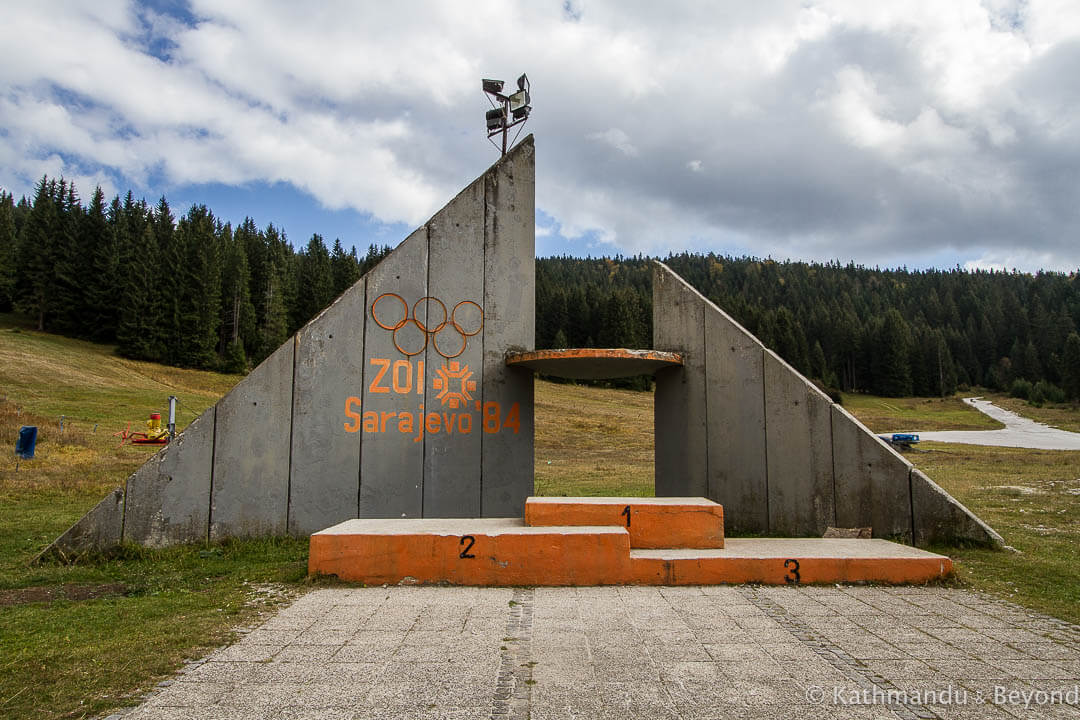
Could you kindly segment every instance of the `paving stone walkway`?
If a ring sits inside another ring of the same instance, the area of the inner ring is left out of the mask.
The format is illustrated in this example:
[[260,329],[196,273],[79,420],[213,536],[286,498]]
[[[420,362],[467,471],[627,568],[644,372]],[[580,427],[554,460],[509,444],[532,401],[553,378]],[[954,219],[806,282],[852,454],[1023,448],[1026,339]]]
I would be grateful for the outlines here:
[[720,587],[506,588],[404,587],[318,590],[305,595],[239,641],[192,666],[139,707],[122,715],[125,720],[188,718],[270,719],[558,719],[865,718],[1080,718],[1080,628],[977,593],[936,587]]

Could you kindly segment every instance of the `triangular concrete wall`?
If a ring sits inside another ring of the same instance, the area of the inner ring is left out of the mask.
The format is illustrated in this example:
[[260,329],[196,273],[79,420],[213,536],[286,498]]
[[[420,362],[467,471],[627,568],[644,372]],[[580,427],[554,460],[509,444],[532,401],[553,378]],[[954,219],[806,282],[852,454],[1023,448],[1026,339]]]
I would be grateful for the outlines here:
[[325,310],[313,319],[46,550],[68,555],[130,542],[151,546],[255,535],[305,535],[353,517],[519,517],[533,488],[533,379],[530,371],[505,367],[508,350],[534,349],[534,149],[531,135],[471,184]]
[[768,348],[661,262],[655,265],[653,280],[654,349],[682,352],[684,366],[658,372],[655,399],[655,472],[657,496],[705,496],[723,505],[728,532],[794,536],[821,536],[828,527],[872,527],[874,537],[897,539],[920,545],[961,540],[1000,546],[1002,538]]

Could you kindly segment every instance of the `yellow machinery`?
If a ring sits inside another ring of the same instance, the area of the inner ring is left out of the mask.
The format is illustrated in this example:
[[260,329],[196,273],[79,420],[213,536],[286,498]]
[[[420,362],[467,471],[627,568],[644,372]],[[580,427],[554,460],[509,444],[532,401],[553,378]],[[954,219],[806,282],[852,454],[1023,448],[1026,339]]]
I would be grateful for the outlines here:
[[161,412],[152,412],[149,419],[146,423],[147,428],[145,432],[138,431],[134,432],[130,431],[130,422],[128,428],[114,435],[121,437],[121,446],[126,442],[142,445],[163,445],[168,443],[173,435],[175,411],[174,398],[170,397],[170,426],[163,426],[161,420]]

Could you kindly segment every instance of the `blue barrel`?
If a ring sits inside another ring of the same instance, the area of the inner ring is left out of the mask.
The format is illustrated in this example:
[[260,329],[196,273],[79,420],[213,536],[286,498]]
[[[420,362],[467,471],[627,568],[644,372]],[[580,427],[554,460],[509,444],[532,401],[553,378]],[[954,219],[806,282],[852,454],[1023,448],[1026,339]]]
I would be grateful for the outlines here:
[[15,451],[16,455],[23,459],[33,459],[35,450],[37,434],[37,426],[21,426],[18,438],[16,442]]

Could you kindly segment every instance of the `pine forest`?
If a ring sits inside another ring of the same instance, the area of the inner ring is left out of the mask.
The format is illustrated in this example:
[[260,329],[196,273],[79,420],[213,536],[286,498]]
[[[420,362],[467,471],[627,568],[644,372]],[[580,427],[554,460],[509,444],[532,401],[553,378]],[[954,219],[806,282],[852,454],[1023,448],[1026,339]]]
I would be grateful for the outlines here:
[[[236,228],[217,219],[209,208],[196,204],[177,220],[164,197],[153,206],[128,194],[108,201],[99,187],[84,207],[72,184],[43,177],[30,200],[0,191],[0,311],[24,312],[43,330],[115,344],[120,355],[177,365],[242,372],[258,363],[390,251],[373,245],[362,258],[336,240],[330,248],[317,233],[298,251],[272,223],[261,229],[249,217]],[[804,374],[830,390],[863,391],[886,396],[935,396],[979,386],[1011,393],[1034,402],[1080,400],[1080,273],[893,269],[684,253],[661,258],[676,272]],[[651,258],[608,258],[549,257],[536,260],[536,347],[651,347]],[[623,386],[647,388],[648,378],[624,381]]]

